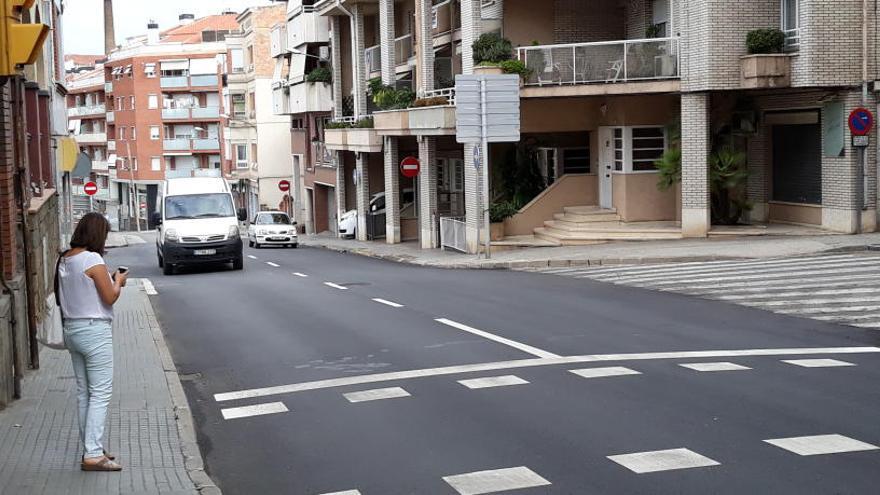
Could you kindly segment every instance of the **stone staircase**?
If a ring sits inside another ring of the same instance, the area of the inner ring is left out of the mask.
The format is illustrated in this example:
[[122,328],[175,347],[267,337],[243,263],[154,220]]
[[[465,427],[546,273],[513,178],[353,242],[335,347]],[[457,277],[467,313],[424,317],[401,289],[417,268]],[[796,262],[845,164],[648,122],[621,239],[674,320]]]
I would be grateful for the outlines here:
[[674,222],[638,222],[624,223],[615,209],[603,209],[596,206],[573,206],[564,208],[563,213],[554,214],[554,220],[545,221],[544,226],[535,229],[535,237],[562,245],[585,245],[618,240],[661,240],[682,238],[680,227]]

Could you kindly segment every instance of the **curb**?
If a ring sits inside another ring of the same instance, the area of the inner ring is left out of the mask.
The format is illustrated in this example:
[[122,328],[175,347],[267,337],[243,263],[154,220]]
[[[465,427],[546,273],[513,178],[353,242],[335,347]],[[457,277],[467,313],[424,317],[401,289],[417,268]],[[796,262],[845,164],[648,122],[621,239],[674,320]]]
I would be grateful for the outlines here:
[[151,302],[147,296],[146,310],[148,323],[152,334],[153,340],[159,353],[174,408],[178,432],[181,442],[181,448],[184,459],[184,466],[196,490],[203,495],[222,495],[221,491],[207,473],[204,467],[204,462],[198,446],[193,417],[178,374]]
[[[364,248],[356,247],[344,247],[319,243],[300,243],[304,246],[324,249],[340,253],[351,254],[416,266],[443,269],[476,269],[493,270],[539,268],[552,268],[633,265],[650,264],[665,264],[692,262],[737,261],[759,259],[770,259],[774,257],[728,256],[720,256],[649,257],[580,259],[553,259],[522,261],[465,261],[458,263],[439,264],[420,260],[411,256],[377,253]],[[830,248],[797,255],[795,256],[809,256],[819,254],[844,253],[872,251],[880,251],[880,245],[876,244],[872,245],[866,244]]]

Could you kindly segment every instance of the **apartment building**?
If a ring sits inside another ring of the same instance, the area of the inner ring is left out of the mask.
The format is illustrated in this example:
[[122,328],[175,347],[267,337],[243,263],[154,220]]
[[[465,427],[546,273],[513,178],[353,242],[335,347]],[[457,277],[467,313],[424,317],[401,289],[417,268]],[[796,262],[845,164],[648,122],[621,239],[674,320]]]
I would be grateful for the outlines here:
[[320,15],[315,10],[314,0],[292,0],[287,3],[285,20],[272,31],[272,54],[275,60],[275,76],[272,87],[275,113],[289,116],[289,169],[293,176],[293,213],[303,231],[309,233],[336,232],[338,223],[337,192],[337,174],[333,155],[324,143],[324,128],[334,106],[331,91],[332,73],[330,66],[330,19]]
[[[68,66],[67,85],[67,107],[68,129],[76,141],[79,151],[87,156],[91,161],[91,170],[83,177],[72,177],[72,191],[74,198],[74,205],[85,205],[84,211],[90,207],[116,218],[118,212],[114,203],[118,197],[110,186],[111,176],[115,178],[116,164],[108,162],[106,112],[104,85],[104,69],[102,64],[94,64],[91,69]],[[84,183],[90,180],[98,185],[98,193],[91,198],[91,202],[82,190]]]
[[278,187],[280,180],[293,180],[290,158],[289,118],[275,113],[272,85],[276,74],[272,50],[272,29],[286,20],[286,9],[284,5],[274,6],[250,8],[238,15],[239,31],[226,37],[227,48],[226,79],[224,93],[228,117],[225,133],[225,155],[232,185],[239,198],[239,206],[248,209],[250,219],[261,209],[286,209],[285,194]]
[[105,82],[108,161],[117,163],[116,178],[112,181],[120,198],[122,228],[137,226],[132,220],[139,220],[141,228],[152,228],[151,218],[156,209],[158,186],[165,178],[199,176],[230,177],[228,168],[223,169],[223,130],[225,126],[222,77],[227,51],[225,37],[239,28],[235,12],[198,18],[186,13],[180,16],[180,25],[162,32],[154,21],[147,24],[147,34],[112,52],[104,67]]
[[[741,220],[756,223],[792,223],[841,232],[873,231],[877,222],[877,144],[873,138],[862,162],[862,149],[853,146],[846,124],[848,114],[859,105],[877,110],[877,16],[859,2],[829,2],[818,0],[764,0],[736,3],[688,0],[543,1],[540,10],[529,0],[375,1],[318,0],[311,8],[329,19],[333,68],[333,128],[325,131],[326,147],[335,153],[338,210],[358,209],[358,238],[381,238],[393,243],[417,236],[424,248],[437,248],[440,217],[462,217],[469,252],[477,249],[477,226],[482,220],[472,146],[455,143],[454,75],[493,70],[474,66],[472,44],[483,33],[498,32],[513,43],[516,57],[531,70],[521,87],[521,142],[490,145],[490,198],[499,196],[516,156],[526,154],[540,174],[545,190],[504,223],[507,235],[535,235],[558,245],[624,238],[634,233],[661,237],[706,236],[713,230],[709,164],[724,145],[746,153],[749,176],[745,191],[750,208]],[[378,76],[386,86],[409,87],[430,106],[383,111],[372,108],[367,81]],[[786,39],[783,53],[757,56],[747,53],[746,35],[756,29],[782,29]],[[666,190],[656,187],[660,177],[655,163],[667,149],[681,146],[681,180]],[[397,173],[401,158],[410,154],[421,159],[421,172],[414,184]],[[383,223],[367,210],[383,192],[386,214]],[[406,209],[409,191],[416,191],[414,208]],[[852,36],[839,35],[850,25]]]

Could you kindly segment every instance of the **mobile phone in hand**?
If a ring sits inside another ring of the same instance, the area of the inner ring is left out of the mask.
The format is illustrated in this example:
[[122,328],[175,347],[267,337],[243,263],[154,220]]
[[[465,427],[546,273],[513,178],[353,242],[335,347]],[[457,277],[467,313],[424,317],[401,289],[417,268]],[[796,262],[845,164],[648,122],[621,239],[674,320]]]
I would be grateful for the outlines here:
[[120,274],[124,274],[128,272],[129,270],[129,268],[125,266],[119,266],[118,269],[117,269]]

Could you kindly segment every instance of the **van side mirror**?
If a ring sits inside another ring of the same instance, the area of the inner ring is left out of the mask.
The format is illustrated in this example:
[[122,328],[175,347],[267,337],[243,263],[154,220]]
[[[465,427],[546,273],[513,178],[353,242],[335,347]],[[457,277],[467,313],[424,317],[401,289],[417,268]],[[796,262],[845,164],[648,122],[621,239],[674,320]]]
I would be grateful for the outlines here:
[[238,220],[243,222],[247,220],[247,212],[245,208],[239,208],[237,214]]
[[153,223],[158,226],[162,224],[162,216],[160,212],[154,212],[152,218]]

